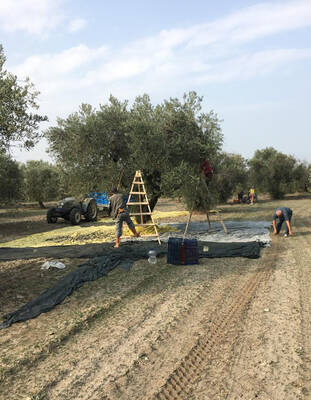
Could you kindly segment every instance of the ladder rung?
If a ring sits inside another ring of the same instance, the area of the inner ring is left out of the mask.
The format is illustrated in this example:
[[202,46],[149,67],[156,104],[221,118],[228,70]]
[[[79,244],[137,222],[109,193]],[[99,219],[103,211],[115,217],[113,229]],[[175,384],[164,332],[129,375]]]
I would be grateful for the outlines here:
[[148,193],[144,192],[130,192],[130,196],[133,194],[138,194],[145,195]]
[[146,202],[128,202],[127,205],[147,205],[150,203]]
[[139,184],[143,185],[144,183],[143,182],[139,182],[133,181],[133,184]]
[[152,215],[152,213],[151,212],[147,212],[145,213],[130,213],[130,216],[145,215]]

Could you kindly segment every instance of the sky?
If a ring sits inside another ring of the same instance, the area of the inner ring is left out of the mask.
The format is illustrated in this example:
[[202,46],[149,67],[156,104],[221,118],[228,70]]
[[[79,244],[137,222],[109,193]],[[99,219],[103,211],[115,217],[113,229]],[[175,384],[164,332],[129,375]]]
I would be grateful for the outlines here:
[[[233,0],[118,0],[0,0],[0,38],[7,60],[5,67],[22,81],[27,75],[40,92],[38,100],[40,113],[48,116],[50,122],[41,124],[41,131],[56,124],[56,117],[66,118],[70,113],[77,111],[81,103],[88,103],[96,107],[107,102],[111,94],[122,100],[127,99],[131,102],[138,96],[147,93],[155,105],[170,97],[182,98],[183,93],[195,90],[200,96],[204,96],[203,111],[214,110],[220,119],[224,138],[224,151],[241,154],[247,158],[252,157],[255,150],[271,146],[284,153],[293,155],[299,159],[311,162],[311,0],[285,0],[279,1]],[[47,144],[43,139],[32,151],[14,149],[12,155],[17,161],[24,162],[31,159],[51,160],[46,152]]]

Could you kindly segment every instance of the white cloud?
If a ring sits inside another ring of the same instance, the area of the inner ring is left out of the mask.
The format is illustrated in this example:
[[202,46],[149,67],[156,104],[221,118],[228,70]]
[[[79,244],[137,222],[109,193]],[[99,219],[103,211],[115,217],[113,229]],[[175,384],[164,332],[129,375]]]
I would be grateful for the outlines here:
[[70,33],[74,33],[82,29],[86,26],[86,20],[85,20],[81,18],[77,18],[70,21],[68,28],[68,30]]
[[60,6],[63,0],[1,0],[0,5],[0,28],[6,32],[25,31],[31,34],[41,34],[54,28],[62,22],[65,18],[60,9]]
[[101,81],[107,83],[137,77],[142,77],[146,74],[155,75],[162,79],[183,76],[194,80],[218,81],[262,75],[271,71],[286,61],[308,58],[308,50],[292,50],[282,49],[268,52],[260,51],[241,51],[241,46],[249,44],[259,38],[304,27],[311,26],[311,0],[303,0],[278,3],[264,3],[249,7],[208,24],[196,25],[186,29],[180,29],[164,30],[157,35],[139,40],[112,54],[109,62],[105,62],[88,72],[86,81],[90,84]]
[[72,19],[67,16],[64,11],[64,6],[65,0],[0,0],[0,30],[9,33],[23,31],[33,35],[42,35],[46,36],[49,32],[54,30],[60,26],[67,28],[70,33],[74,33],[80,30],[86,25],[86,21],[81,18],[76,18]]
[[82,44],[77,46],[55,54],[45,53],[47,54],[32,56],[26,59],[24,63],[11,69],[16,75],[23,78],[29,76],[39,85],[41,91],[49,92],[57,90],[62,86],[67,84],[71,80],[79,79],[79,69],[83,68],[97,60],[103,60],[108,51],[107,47],[103,47],[92,49]]
[[198,84],[210,82],[225,82],[235,80],[243,80],[266,75],[278,70],[284,65],[287,65],[295,61],[311,59],[311,49],[275,49],[277,50],[261,51],[236,57],[220,62],[211,65],[205,73],[201,67],[202,73],[194,80]]
[[280,48],[267,50],[254,41],[259,38],[304,27],[311,26],[311,0],[277,3],[265,3],[250,7],[210,23],[197,25],[184,29],[165,30],[156,35],[127,44],[122,48],[108,49],[105,45],[94,49],[82,44],[54,54],[49,53],[31,56],[22,64],[12,69],[20,77],[29,76],[41,92],[43,101],[50,105],[50,110],[59,110],[66,100],[66,109],[74,110],[77,103],[97,101],[112,93],[123,98],[130,98],[143,92],[154,93],[161,93],[162,97],[189,87],[194,88],[206,83],[248,79],[272,73],[297,61],[311,59],[311,49],[294,49]]
[[199,25],[191,29],[192,33],[188,46],[205,46],[226,41],[230,46],[233,43],[245,43],[277,33],[305,27],[311,25],[311,4],[310,0],[295,0],[295,1],[258,4],[241,10],[230,15],[210,23]]

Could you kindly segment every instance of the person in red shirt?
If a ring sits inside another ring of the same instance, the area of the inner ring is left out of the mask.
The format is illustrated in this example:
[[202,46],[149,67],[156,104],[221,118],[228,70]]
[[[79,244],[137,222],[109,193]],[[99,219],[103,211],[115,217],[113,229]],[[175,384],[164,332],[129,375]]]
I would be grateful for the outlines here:
[[213,176],[213,169],[209,161],[206,158],[200,165],[200,172],[201,178],[203,178],[205,182],[206,186],[208,186],[208,185],[211,180]]

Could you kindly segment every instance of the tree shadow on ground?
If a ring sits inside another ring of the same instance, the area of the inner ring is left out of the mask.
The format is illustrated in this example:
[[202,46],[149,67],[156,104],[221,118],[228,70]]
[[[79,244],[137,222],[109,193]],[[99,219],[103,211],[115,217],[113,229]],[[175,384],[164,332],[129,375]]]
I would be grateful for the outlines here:
[[262,211],[267,210],[271,211],[271,208],[273,209],[273,207],[258,207],[255,204],[254,206],[248,205],[240,205],[242,206],[231,208],[227,207],[222,209],[220,205],[220,213],[226,213],[243,212],[247,212]]
[[[299,193],[297,194],[288,194],[284,196],[284,197],[280,199],[264,198],[263,199],[259,198],[258,202],[254,204],[262,204],[276,202],[280,201],[281,202],[285,201],[300,200],[311,199],[311,193]],[[231,203],[224,204],[225,205],[229,204],[231,205],[243,207],[246,206],[250,205],[246,203],[235,203],[229,202]],[[220,204],[220,208],[223,204]]]
[[296,200],[311,199],[311,193],[303,193],[299,194],[294,194],[290,195],[292,194],[285,196],[286,197],[282,200]]
[[47,224],[45,220],[41,219],[36,221],[24,221],[12,222],[0,224],[0,242],[5,242],[17,239],[34,234],[38,233],[42,233],[55,230],[62,229],[68,227],[68,223]]
[[306,236],[311,235],[311,231],[306,231],[302,232],[293,232],[293,237]]
[[[35,217],[41,216],[45,216],[46,212],[47,211],[43,209],[17,210],[9,210],[5,209],[6,211],[0,213],[0,220],[3,219],[16,218],[16,219],[20,218]],[[4,210],[3,207],[2,210]],[[1,211],[1,206],[0,209]]]
[[[239,220],[243,219],[248,218],[252,220],[271,220],[273,213],[273,208],[269,207],[244,206],[246,207],[232,208],[225,208],[220,210],[219,217],[223,216],[227,219],[230,218],[230,220]],[[211,212],[210,217],[216,216],[218,215]]]
[[93,226],[99,227],[100,226],[114,226],[115,224],[115,222],[114,221],[100,222],[93,222],[81,221],[80,227],[83,228],[87,228]]

